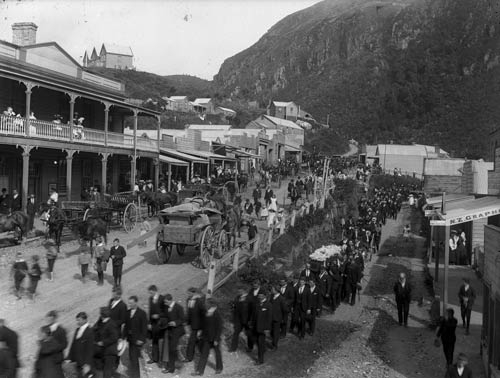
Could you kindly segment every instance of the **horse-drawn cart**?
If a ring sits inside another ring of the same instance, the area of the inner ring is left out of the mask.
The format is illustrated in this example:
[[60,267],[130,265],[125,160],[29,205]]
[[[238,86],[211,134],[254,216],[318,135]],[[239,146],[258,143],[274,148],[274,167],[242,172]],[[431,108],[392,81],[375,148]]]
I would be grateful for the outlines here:
[[108,226],[122,226],[127,233],[133,231],[137,223],[139,214],[137,203],[137,197],[134,192],[123,192],[110,195],[105,193],[102,201],[62,201],[61,208],[65,214],[69,225],[78,222],[85,221],[91,218],[99,218],[105,220]]
[[164,264],[168,262],[171,256],[174,245],[177,252],[180,256],[184,255],[186,247],[194,247],[199,249],[199,263],[204,268],[208,267],[212,258],[221,258],[228,250],[228,241],[226,232],[224,229],[225,224],[222,219],[222,213],[213,207],[206,207],[198,201],[186,202],[186,203],[162,210],[159,214],[160,224],[155,228],[134,241],[127,246],[129,248],[150,237],[156,233],[156,250],[157,258],[160,264]]

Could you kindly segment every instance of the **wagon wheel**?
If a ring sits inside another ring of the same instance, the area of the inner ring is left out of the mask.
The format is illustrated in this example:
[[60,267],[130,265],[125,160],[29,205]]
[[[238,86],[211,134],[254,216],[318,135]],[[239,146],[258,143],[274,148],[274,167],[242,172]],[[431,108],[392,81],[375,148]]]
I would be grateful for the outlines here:
[[83,216],[83,221],[89,220],[88,219],[90,216],[90,209],[86,209]]
[[200,262],[203,268],[208,268],[212,257],[212,242],[214,231],[211,226],[207,226],[203,232],[200,243]]
[[217,248],[216,249],[214,255],[215,258],[219,259],[223,257],[228,251],[228,240],[227,233],[223,230],[221,230],[218,236]]
[[172,252],[172,246],[174,246],[170,243],[164,243],[158,238],[157,237],[156,246],[156,252],[157,258],[160,264],[166,264],[169,260],[171,256]]
[[183,256],[185,252],[186,246],[185,244],[176,244],[176,250],[179,256]]
[[137,223],[137,219],[138,215],[137,206],[133,203],[129,203],[126,207],[123,214],[123,226],[126,232],[129,233],[134,229]]

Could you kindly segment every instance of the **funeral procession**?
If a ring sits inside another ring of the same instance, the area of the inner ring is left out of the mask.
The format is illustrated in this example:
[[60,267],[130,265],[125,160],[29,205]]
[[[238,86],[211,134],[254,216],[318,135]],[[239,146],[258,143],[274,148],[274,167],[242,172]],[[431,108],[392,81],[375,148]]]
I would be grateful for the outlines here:
[[229,0],[109,1],[87,0],[3,0],[0,9],[0,378],[181,378],[195,376],[241,378],[500,378],[500,0]]

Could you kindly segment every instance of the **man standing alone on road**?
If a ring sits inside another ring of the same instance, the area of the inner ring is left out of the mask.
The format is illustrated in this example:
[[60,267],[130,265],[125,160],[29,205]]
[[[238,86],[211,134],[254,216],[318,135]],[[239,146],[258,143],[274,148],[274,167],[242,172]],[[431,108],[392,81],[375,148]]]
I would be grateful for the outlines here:
[[403,321],[405,327],[407,327],[409,310],[409,306],[411,301],[411,285],[407,282],[405,273],[400,273],[399,280],[395,283],[394,288],[395,297],[397,305],[398,313],[398,319],[399,325],[403,325]]
[[117,287],[121,286],[122,269],[123,265],[123,260],[126,256],[126,250],[121,246],[118,237],[113,242],[114,244],[110,251],[110,257],[113,262],[113,268],[114,286]]
[[461,314],[463,324],[463,328],[466,328],[465,334],[467,335],[469,334],[469,330],[471,314],[473,305],[476,297],[475,292],[471,286],[470,287],[470,282],[468,278],[463,278],[463,283],[460,287],[458,295],[460,300]]

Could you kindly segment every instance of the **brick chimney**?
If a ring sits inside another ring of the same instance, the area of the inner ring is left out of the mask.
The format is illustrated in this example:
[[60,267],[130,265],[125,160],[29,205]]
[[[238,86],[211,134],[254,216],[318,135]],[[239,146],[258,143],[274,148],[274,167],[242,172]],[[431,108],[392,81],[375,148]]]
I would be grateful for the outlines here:
[[31,22],[21,22],[19,23],[15,23],[12,25],[13,35],[13,44],[20,46],[24,46],[36,44],[36,33],[38,26]]

